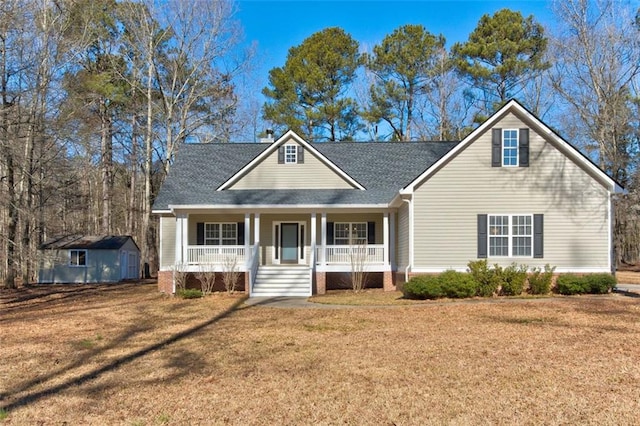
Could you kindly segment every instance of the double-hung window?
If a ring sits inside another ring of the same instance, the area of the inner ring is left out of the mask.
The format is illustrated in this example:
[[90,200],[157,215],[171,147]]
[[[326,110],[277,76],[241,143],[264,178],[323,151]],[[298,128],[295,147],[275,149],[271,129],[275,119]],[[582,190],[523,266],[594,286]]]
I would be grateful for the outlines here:
[[204,245],[237,245],[237,223],[205,223],[204,228]]
[[533,235],[533,215],[489,215],[488,233],[489,257],[532,257]]
[[297,162],[297,145],[284,145],[284,163],[287,164],[296,164]]
[[360,245],[364,244],[368,241],[367,226],[367,222],[337,223],[334,224],[334,241],[336,245]]
[[516,129],[504,129],[502,136],[502,166],[519,166],[518,155],[519,146],[518,135],[519,131]]
[[69,266],[83,267],[87,265],[86,261],[87,259],[87,250],[81,250],[73,249],[69,251]]

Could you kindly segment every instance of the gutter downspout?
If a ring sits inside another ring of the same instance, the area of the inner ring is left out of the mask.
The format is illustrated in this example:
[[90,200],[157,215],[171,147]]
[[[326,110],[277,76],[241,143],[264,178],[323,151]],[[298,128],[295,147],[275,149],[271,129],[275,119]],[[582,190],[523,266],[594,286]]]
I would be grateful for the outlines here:
[[405,269],[405,282],[409,282],[409,271],[412,267],[413,262],[414,242],[414,225],[413,216],[414,216],[412,199],[402,199],[402,201],[408,203],[409,213],[409,260],[408,264]]

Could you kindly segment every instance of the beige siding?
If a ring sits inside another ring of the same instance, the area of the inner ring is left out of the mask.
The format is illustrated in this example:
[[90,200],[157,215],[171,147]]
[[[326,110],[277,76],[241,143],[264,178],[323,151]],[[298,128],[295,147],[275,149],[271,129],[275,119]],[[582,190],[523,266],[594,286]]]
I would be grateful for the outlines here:
[[162,216],[160,219],[161,239],[160,262],[160,270],[168,270],[173,266],[175,261],[176,231],[176,218],[173,216]]
[[398,239],[397,260],[398,268],[401,269],[405,268],[409,263],[409,208],[407,203],[403,203],[398,212],[398,231],[397,235]]
[[[508,264],[514,261],[532,266],[541,266],[548,263],[561,269],[607,268],[609,263],[608,252],[608,192],[582,169],[535,132],[530,131],[530,167],[514,168],[491,168],[491,130],[481,136],[417,189],[415,195],[415,268],[464,268],[469,260],[477,259],[477,214],[544,214],[544,259],[520,258],[489,258],[490,262]],[[511,113],[495,126],[502,128],[517,128],[528,127]]]
[[228,189],[350,189],[354,187],[346,181],[306,149],[304,155],[304,164],[278,164],[278,151],[276,150],[237,181]]

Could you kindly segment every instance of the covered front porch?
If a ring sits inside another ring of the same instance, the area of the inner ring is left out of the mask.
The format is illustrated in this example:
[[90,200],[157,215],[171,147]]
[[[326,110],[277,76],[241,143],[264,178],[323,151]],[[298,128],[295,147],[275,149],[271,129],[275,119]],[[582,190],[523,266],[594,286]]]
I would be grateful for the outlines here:
[[[338,210],[311,212],[303,212],[288,210],[273,210],[256,212],[226,211],[188,211],[176,212],[175,251],[176,263],[189,272],[196,272],[204,269],[220,272],[232,267],[245,274],[245,290],[252,296],[270,286],[268,275],[285,277],[288,272],[296,271],[297,277],[307,276],[303,283],[299,277],[298,290],[306,295],[325,293],[327,286],[327,273],[340,272],[349,272],[356,268],[373,273],[384,273],[384,288],[393,289],[391,270],[395,270],[396,212],[386,209],[371,210],[367,211],[348,211]],[[269,290],[269,294],[275,294],[278,290]]]

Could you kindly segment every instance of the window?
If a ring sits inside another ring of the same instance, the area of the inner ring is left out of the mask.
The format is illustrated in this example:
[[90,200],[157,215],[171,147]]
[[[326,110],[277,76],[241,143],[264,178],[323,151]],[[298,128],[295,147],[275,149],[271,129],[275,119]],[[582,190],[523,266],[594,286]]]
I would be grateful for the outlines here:
[[204,228],[204,245],[237,245],[237,223],[205,223]]
[[532,252],[533,232],[532,215],[489,215],[488,237],[489,251],[489,257],[532,257]]
[[295,145],[285,145],[284,148],[284,163],[287,164],[293,164],[297,163],[297,146]]
[[518,166],[518,130],[512,129],[503,129],[502,146],[502,166]]
[[72,266],[76,266],[81,267],[86,266],[86,259],[87,251],[85,250],[70,250],[69,253],[70,257],[69,258],[69,265]]
[[366,244],[368,240],[367,229],[367,222],[357,222],[355,223],[334,223],[334,241],[335,245],[359,245]]

